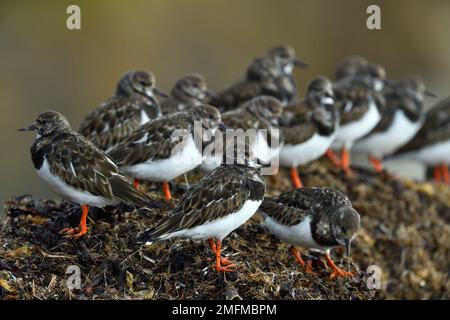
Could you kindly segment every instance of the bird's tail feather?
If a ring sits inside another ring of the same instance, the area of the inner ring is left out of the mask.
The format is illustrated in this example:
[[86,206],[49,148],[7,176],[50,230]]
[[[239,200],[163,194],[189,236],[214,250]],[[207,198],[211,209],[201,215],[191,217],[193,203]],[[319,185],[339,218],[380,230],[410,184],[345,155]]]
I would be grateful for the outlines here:
[[162,237],[155,235],[155,230],[154,228],[150,228],[139,234],[137,238],[137,241],[139,244],[150,245],[154,243],[164,239],[164,237]]
[[148,196],[141,192],[135,189],[131,183],[127,179],[117,176],[111,180],[111,186],[115,196],[125,202],[125,203],[132,204],[139,207],[156,208],[160,207],[160,203],[159,205],[158,202],[151,200]]

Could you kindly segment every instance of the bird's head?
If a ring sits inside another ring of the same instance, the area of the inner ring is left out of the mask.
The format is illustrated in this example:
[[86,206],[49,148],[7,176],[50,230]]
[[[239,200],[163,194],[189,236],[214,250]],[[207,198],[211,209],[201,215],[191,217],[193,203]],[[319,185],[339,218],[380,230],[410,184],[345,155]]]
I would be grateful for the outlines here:
[[278,45],[267,50],[266,55],[275,59],[276,62],[280,65],[283,70],[285,74],[291,74],[295,65],[303,68],[307,67],[307,64],[297,58],[296,57],[295,50],[289,45]]
[[273,97],[269,96],[259,96],[247,102],[247,109],[254,115],[259,118],[261,118],[271,122],[276,119],[277,119],[281,116],[283,109],[281,102],[277,99]]
[[214,106],[207,104],[194,107],[190,110],[192,114],[195,121],[201,121],[204,128],[209,129],[214,129],[223,126],[220,111]]
[[167,97],[167,95],[155,87],[155,78],[153,73],[141,70],[136,71],[132,71],[125,74],[119,81],[117,87],[116,93],[119,95],[129,96],[136,95],[143,95],[152,98],[156,94],[163,97]]
[[171,92],[172,95],[182,101],[192,101],[196,105],[200,105],[204,103],[207,99],[207,98],[215,96],[210,90],[208,90],[206,82],[203,76],[199,74],[190,74],[183,77],[177,81]]
[[339,245],[345,246],[347,255],[350,255],[350,248],[351,242],[355,236],[360,227],[360,217],[357,211],[351,207],[346,206],[339,209],[333,216],[331,220],[331,229],[333,236]]
[[318,76],[311,81],[308,86],[307,93],[307,98],[312,100],[320,104],[326,104],[333,105],[335,102],[335,98],[333,90],[331,81],[325,77],[321,76]]
[[350,76],[354,76],[358,74],[362,68],[364,68],[368,63],[368,61],[364,58],[360,56],[354,55],[356,56],[352,56],[348,57],[339,64],[336,70],[335,75],[335,79],[338,80],[349,77]]
[[39,114],[34,123],[17,130],[22,131],[36,131],[38,137],[47,136],[59,132],[70,130],[70,125],[67,119],[63,115],[55,111],[49,110],[43,112]]

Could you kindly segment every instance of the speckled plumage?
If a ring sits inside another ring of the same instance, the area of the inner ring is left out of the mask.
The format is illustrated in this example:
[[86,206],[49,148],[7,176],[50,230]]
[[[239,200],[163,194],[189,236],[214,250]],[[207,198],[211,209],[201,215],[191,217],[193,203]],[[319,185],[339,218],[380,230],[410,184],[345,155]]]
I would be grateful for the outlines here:
[[[151,160],[157,160],[166,159],[170,157],[175,147],[179,146],[182,136],[177,140],[171,138],[175,130],[182,130],[189,135],[194,135],[194,121],[201,121],[203,129],[216,129],[221,122],[221,118],[220,114],[216,108],[212,106],[200,106],[184,112],[179,112],[164,116],[144,125],[137,130],[127,139],[117,147],[109,152],[110,157],[120,166],[128,166]],[[197,147],[201,150],[201,146]]]
[[383,93],[384,93],[386,104],[382,118],[379,123],[372,132],[384,132],[392,123],[395,112],[399,110],[403,111],[408,120],[414,123],[418,122],[424,119],[425,113],[423,102],[425,90],[425,86],[422,80],[417,77],[406,78],[386,86]]
[[268,50],[265,54],[254,59],[247,69],[245,76],[224,90],[218,93],[218,97],[212,100],[214,105],[219,106],[223,112],[235,108],[244,102],[260,95],[269,95],[278,99],[283,103],[287,103],[293,100],[297,94],[296,87],[292,74],[293,65],[305,65],[295,58],[295,52],[291,46],[278,46]]
[[163,114],[167,114],[187,110],[192,107],[201,105],[206,103],[213,94],[207,89],[206,81],[202,75],[196,74],[189,74],[177,80],[168,98],[160,104]]
[[372,99],[380,113],[383,112],[385,103],[384,97],[381,91],[383,89],[386,73],[383,67],[379,65],[367,62],[364,58],[357,56],[351,56],[342,62],[337,68],[335,82],[333,88],[337,100],[337,104],[341,117],[340,124],[343,126],[354,122],[358,122],[369,111],[369,103]]
[[248,166],[244,164],[223,164],[204,176],[187,191],[183,194],[175,208],[170,211],[167,216],[160,221],[157,225],[143,233],[140,237],[140,242],[151,242],[161,240],[168,238],[173,234],[182,230],[191,229],[202,225],[209,222],[214,222],[233,214],[240,210],[247,201],[262,201],[265,193],[265,183],[259,169]]
[[[446,98],[438,103],[427,112],[425,121],[422,127],[412,140],[401,148],[394,154],[399,155],[405,153],[418,151],[432,145],[441,143],[450,142],[450,98]],[[450,159],[450,153],[448,157]]]
[[67,120],[60,114],[54,111],[46,111],[39,115],[34,125],[23,130],[37,130],[38,136],[31,148],[31,153],[34,166],[39,173],[44,164],[49,167],[45,177],[51,175],[59,179],[66,186],[58,190],[53,190],[62,196],[80,204],[98,205],[98,203],[87,203],[79,201],[74,193],[61,194],[61,191],[71,188],[87,195],[89,197],[98,197],[102,203],[113,204],[119,202],[134,204],[141,206],[148,205],[149,199],[143,194],[134,189],[130,180],[125,176],[114,162],[101,150],[86,138],[72,130]]
[[278,119],[281,116],[283,108],[279,100],[270,96],[260,96],[244,103],[237,108],[229,111],[222,114],[222,121],[228,128],[235,129],[242,129],[245,131],[248,129],[267,129],[267,143],[270,144],[272,135],[277,135],[278,142],[282,143],[282,137],[278,135],[278,131],[273,130],[278,129],[277,125]]
[[[143,124],[151,119],[155,119],[161,115],[161,111],[159,103],[154,96],[155,79],[152,73],[144,71],[133,71],[124,75],[119,81],[115,95],[103,103],[84,119],[80,127],[79,132],[90,140],[103,150],[110,150],[124,140]],[[155,91],[160,94],[159,91]]]
[[[339,119],[339,115],[334,104],[334,95],[331,86],[331,82],[327,79],[323,77],[319,77],[310,82],[306,96],[303,100],[295,101],[284,108],[283,113],[279,121],[285,143],[295,145],[303,143],[312,137],[316,133],[323,136],[330,136],[335,133]],[[324,103],[324,99],[329,99],[328,103]]]
[[308,217],[310,218],[310,231],[313,239],[319,247],[331,247],[344,244],[344,239],[352,239],[360,226],[360,218],[358,213],[353,209],[350,201],[344,194],[337,190],[332,188],[310,187],[305,187],[283,193],[278,196],[265,199],[259,209],[265,217],[269,217],[280,225],[287,227],[299,224]]

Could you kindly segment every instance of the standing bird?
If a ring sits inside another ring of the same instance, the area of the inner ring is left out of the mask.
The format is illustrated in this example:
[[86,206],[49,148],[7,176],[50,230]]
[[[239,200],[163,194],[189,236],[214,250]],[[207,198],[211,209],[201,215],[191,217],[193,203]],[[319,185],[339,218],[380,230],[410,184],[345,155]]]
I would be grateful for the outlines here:
[[233,84],[224,90],[218,93],[217,98],[213,99],[212,103],[222,108],[222,111],[227,111],[236,107],[242,103],[255,97],[261,95],[269,95],[279,99],[284,105],[294,99],[297,93],[295,83],[292,76],[294,66],[306,67],[306,64],[296,58],[294,49],[287,45],[281,45],[270,49],[263,55],[254,59],[248,68],[244,77]]
[[450,165],[450,98],[446,98],[440,102],[426,113],[426,119],[422,127],[417,133],[413,139],[394,153],[393,158],[408,159],[415,160],[430,166],[434,166],[434,175],[436,182],[444,181],[445,183],[450,184],[450,177],[448,169],[448,165]]
[[38,174],[50,187],[53,191],[61,196],[81,205],[82,211],[82,217],[78,228],[67,228],[60,231],[66,235],[78,238],[87,233],[86,221],[88,213],[88,206],[103,207],[123,202],[139,206],[148,206],[150,202],[147,196],[134,189],[131,182],[105,153],[84,137],[72,130],[66,118],[56,111],[45,111],[39,115],[34,123],[18,131],[36,131],[37,137],[31,148],[32,161]]
[[[227,128],[235,129],[242,129],[244,132],[250,129],[254,129],[256,134],[254,138],[254,143],[251,147],[254,151],[257,158],[267,163],[276,156],[278,155],[282,142],[278,127],[278,118],[281,116],[283,108],[279,100],[270,96],[259,96],[244,103],[237,108],[229,111],[222,114],[222,121]],[[274,146],[271,142],[275,142]],[[266,129],[266,132],[261,131]]]
[[387,85],[384,90],[384,94],[386,101],[386,106],[382,115],[382,118],[376,127],[368,135],[357,141],[354,146],[354,150],[360,152],[367,153],[375,171],[382,172],[382,160],[384,156],[389,155],[412,139],[421,127],[425,119],[425,113],[423,103],[425,93],[430,94],[425,90],[425,86],[422,80],[417,77],[410,77]]
[[154,120],[144,125],[137,130],[126,140],[109,152],[109,156],[129,175],[135,179],[135,184],[137,188],[139,180],[163,181],[163,189],[166,199],[171,199],[171,195],[168,182],[181,175],[195,168],[203,162],[203,145],[206,133],[204,129],[213,134],[221,125],[221,114],[214,106],[205,105],[191,108],[187,111],[170,114]]
[[284,140],[284,144],[280,153],[280,165],[291,168],[291,178],[296,189],[302,187],[302,183],[298,173],[297,166],[303,165],[320,157],[325,154],[327,150],[331,145],[338,129],[339,117],[335,104],[334,96],[331,82],[326,78],[321,76],[312,80],[309,85],[306,96],[303,100],[293,103],[284,108],[282,117],[279,122]]
[[[236,266],[227,259],[221,256],[222,246],[222,241],[227,235],[250,219],[257,210],[263,200],[265,192],[265,183],[256,162],[252,159],[246,145],[245,150],[235,150],[225,153],[226,159],[223,164],[204,176],[183,194],[176,206],[155,226],[143,232],[138,238],[139,242],[149,245],[155,242],[169,239],[175,237],[179,237],[203,240],[208,239],[215,256],[215,270],[219,272],[234,272]],[[239,142],[234,147],[239,149]]]
[[[333,86],[333,90],[336,97],[336,105],[339,111],[340,117],[340,126],[332,146],[335,150],[341,148],[341,159],[339,160],[330,149],[326,154],[334,163],[341,166],[348,175],[351,172],[350,167],[350,156],[349,152],[355,142],[366,135],[374,129],[381,119],[385,103],[384,97],[382,93],[385,79],[385,71],[381,66],[373,64],[364,64],[357,70],[349,69],[350,67],[355,68],[362,61],[357,61],[353,63],[345,64],[349,76],[339,79]],[[338,68],[337,75],[340,72]]]
[[264,219],[263,224],[269,231],[283,241],[291,245],[291,251],[296,259],[302,266],[306,266],[299,251],[295,246],[299,246],[323,252],[328,263],[333,270],[331,277],[339,276],[344,277],[353,275],[353,273],[345,271],[336,266],[329,254],[332,247],[339,246],[345,246],[347,255],[350,255],[350,245],[360,227],[360,217],[358,213],[353,207],[349,199],[341,192],[332,188],[306,187],[286,192],[271,198],[265,198],[259,209]]
[[195,106],[199,106],[205,104],[214,94],[209,90],[207,88],[206,82],[203,76],[198,74],[189,74],[179,79],[174,85],[168,98],[162,102],[161,107],[163,114],[167,114],[181,111],[185,111]]
[[223,158],[223,147],[228,143],[232,143],[233,139],[241,134],[243,139],[248,139],[249,143],[257,158],[265,163],[269,163],[274,157],[278,156],[279,151],[282,144],[282,138],[279,131],[278,124],[278,119],[280,116],[283,108],[279,100],[270,96],[259,96],[241,104],[238,108],[229,111],[222,114],[222,120],[225,127],[220,134],[213,138],[221,140],[216,141],[205,148],[205,158],[200,167],[203,171],[209,172],[221,165]]
[[103,103],[95,110],[84,119],[80,127],[79,132],[105,151],[109,151],[129,136],[142,125],[162,115],[159,103],[153,94],[168,97],[155,87],[155,80],[154,76],[151,72],[143,71],[132,71],[125,74],[119,81],[115,95]]

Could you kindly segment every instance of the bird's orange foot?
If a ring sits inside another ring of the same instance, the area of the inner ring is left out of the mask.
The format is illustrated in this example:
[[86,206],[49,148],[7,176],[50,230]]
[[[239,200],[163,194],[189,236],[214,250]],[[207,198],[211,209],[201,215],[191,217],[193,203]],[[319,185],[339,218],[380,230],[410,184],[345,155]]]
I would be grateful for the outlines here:
[[[228,258],[220,257],[220,264],[226,266],[233,264]],[[214,259],[212,258],[207,258],[208,261],[212,261]],[[215,264],[214,265],[215,267]]]
[[335,264],[331,258],[328,253],[326,255],[325,253],[325,258],[328,264],[333,270],[330,276],[331,279],[337,277],[353,277],[354,275],[354,273],[342,270]]
[[375,157],[371,156],[369,156],[368,159],[371,164],[373,167],[376,173],[380,173],[383,172],[383,167],[382,160],[379,159]]
[[312,267],[312,263],[311,260],[307,261],[306,264],[305,269],[306,273],[311,274],[318,274],[314,271],[313,271]]
[[236,265],[232,263],[230,263],[230,264],[226,266],[216,265],[214,267],[217,272],[235,272],[237,269]]
[[221,265],[227,266],[234,265],[228,258],[221,257],[220,260]]
[[330,275],[331,280],[332,279],[336,277],[353,277],[355,276],[353,272],[345,271],[339,268],[335,268],[337,269],[333,269],[333,271]]
[[86,227],[67,228],[65,228],[59,231],[59,234],[63,234],[65,238],[80,238],[86,234],[89,229],[89,228],[85,226]]

